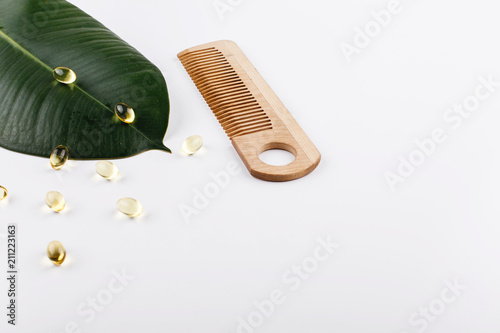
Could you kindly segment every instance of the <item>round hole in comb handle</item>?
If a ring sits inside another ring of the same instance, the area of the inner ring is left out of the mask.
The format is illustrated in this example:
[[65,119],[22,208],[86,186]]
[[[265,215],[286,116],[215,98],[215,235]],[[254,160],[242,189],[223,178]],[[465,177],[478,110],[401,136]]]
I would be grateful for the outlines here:
[[265,163],[269,165],[278,166],[282,166],[287,165],[291,163],[295,160],[295,156],[287,150],[275,148],[274,149],[264,150],[258,157]]
[[[232,143],[241,158],[252,176],[262,180],[280,182],[294,180],[305,176],[314,170],[320,162],[321,156],[317,150],[312,150],[308,149],[309,142],[295,139],[288,131],[268,130],[247,135],[236,137],[232,139]],[[264,163],[259,157],[262,152],[273,149],[280,149],[285,150],[291,153],[295,156],[295,160],[290,164],[282,166],[275,166]]]

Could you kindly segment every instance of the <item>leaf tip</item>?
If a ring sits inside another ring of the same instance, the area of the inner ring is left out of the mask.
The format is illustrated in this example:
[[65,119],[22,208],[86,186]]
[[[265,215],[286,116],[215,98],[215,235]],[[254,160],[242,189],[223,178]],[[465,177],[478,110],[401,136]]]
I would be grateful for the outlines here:
[[167,147],[162,143],[160,144],[159,144],[157,149],[164,151],[170,154],[172,154],[172,153],[171,149]]

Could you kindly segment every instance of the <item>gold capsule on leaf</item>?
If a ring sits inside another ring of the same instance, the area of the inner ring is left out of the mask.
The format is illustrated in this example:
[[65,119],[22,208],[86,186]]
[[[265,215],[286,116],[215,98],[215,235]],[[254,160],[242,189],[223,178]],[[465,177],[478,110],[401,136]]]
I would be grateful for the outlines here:
[[115,107],[115,113],[118,118],[123,122],[126,123],[130,123],[134,122],[135,118],[135,113],[133,109],[128,105],[124,103],[118,103]]
[[191,155],[195,153],[199,150],[200,150],[203,145],[203,138],[197,134],[186,139],[183,144],[182,148],[185,154]]
[[8,192],[6,188],[2,186],[0,186],[0,201],[5,199],[6,197],[7,199],[8,193]]
[[101,176],[106,179],[110,180],[114,179],[119,175],[119,171],[115,164],[111,162],[107,161],[101,161],[96,163],[96,172]]
[[143,210],[143,208],[141,204],[136,200],[132,198],[123,198],[119,200],[118,201],[116,205],[118,210],[122,213],[130,217],[136,217],[142,214]]
[[62,211],[65,207],[65,200],[64,196],[60,193],[55,191],[51,191],[46,194],[46,203],[50,209],[54,210],[52,211],[58,212]]
[[70,84],[75,82],[77,77],[74,71],[68,68],[64,67],[58,67],[53,70],[53,75],[56,80],[61,83],[66,84]]
[[63,145],[58,145],[52,152],[50,156],[50,162],[53,169],[58,170],[62,168],[68,159],[69,155],[69,152],[67,147]]
[[56,265],[60,265],[65,261],[66,257],[66,251],[62,243],[58,241],[53,241],[48,244],[47,251],[47,255],[50,260]]

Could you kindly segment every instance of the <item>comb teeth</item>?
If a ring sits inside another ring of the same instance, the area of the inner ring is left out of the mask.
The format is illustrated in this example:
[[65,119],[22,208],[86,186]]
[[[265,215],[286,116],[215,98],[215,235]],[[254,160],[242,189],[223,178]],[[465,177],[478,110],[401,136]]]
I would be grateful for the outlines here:
[[255,97],[246,86],[243,81],[223,53],[214,47],[210,47],[185,54],[179,57],[181,62],[217,118],[230,139],[235,137],[272,129],[272,122]]

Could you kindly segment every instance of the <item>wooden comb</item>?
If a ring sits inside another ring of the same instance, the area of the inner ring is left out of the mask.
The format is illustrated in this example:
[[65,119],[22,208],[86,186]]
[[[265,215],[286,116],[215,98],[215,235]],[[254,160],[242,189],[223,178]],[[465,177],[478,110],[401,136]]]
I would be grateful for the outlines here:
[[[178,57],[231,140],[234,147],[250,172],[254,177],[268,181],[289,181],[305,176],[314,170],[320,162],[321,157],[320,153],[283,104],[241,50],[236,43],[229,41],[219,41],[191,48],[179,53]],[[295,156],[295,160],[287,166],[275,166],[269,165],[260,160],[259,155],[263,152],[272,149],[278,149],[287,150]]]

